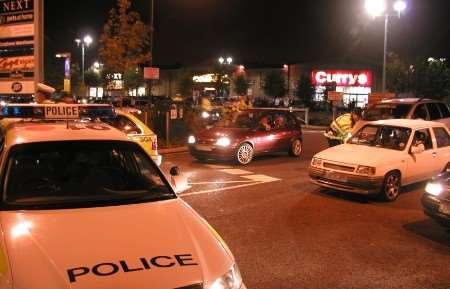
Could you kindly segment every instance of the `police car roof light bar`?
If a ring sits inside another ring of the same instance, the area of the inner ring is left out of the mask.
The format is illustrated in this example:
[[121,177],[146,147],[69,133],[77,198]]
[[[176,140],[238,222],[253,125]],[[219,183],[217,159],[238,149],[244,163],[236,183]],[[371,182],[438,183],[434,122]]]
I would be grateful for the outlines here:
[[8,104],[0,108],[0,118],[25,118],[51,120],[73,120],[87,118],[93,119],[102,118],[114,118],[116,115],[114,107],[110,105],[101,105],[77,104],[73,105],[65,104]]

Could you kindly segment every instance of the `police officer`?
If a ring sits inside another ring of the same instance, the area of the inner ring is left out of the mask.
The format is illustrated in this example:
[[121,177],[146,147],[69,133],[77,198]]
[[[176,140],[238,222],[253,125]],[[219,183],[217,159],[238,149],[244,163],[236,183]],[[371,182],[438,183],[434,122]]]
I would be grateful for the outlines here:
[[330,125],[329,129],[323,134],[328,140],[330,148],[331,147],[344,143],[350,135],[351,132],[356,122],[360,120],[362,112],[360,108],[355,108],[349,113],[344,114],[335,119]]
[[50,104],[55,102],[51,100],[51,98],[52,94],[56,91],[55,90],[54,88],[49,86],[42,83],[38,83],[37,85],[37,89],[34,98],[36,103],[41,104]]

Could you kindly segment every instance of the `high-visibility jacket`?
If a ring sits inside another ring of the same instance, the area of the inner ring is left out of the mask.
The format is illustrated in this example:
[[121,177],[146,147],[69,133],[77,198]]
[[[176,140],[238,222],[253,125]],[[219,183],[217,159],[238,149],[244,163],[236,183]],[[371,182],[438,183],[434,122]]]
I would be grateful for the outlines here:
[[330,128],[324,135],[328,138],[331,139],[335,139],[339,140],[343,142],[347,139],[350,134],[352,130],[353,124],[352,118],[350,113],[349,113],[342,115],[337,118],[331,123]]

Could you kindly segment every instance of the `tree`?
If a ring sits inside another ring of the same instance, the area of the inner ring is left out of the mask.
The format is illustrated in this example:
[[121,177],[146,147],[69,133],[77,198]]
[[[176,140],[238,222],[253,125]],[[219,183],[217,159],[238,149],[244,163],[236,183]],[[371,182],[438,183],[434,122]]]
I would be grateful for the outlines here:
[[414,67],[413,85],[414,91],[418,97],[424,97],[436,99],[442,99],[448,96],[450,91],[450,70],[447,61],[444,59],[436,59],[431,58],[427,59],[422,59],[418,61]]
[[99,87],[103,86],[103,80],[100,73],[93,70],[94,69],[90,69],[86,71],[84,75],[85,81],[86,86],[91,87]]
[[298,83],[298,87],[296,93],[297,97],[301,100],[305,106],[310,107],[315,93],[315,89],[313,85],[309,76],[305,74],[302,74]]
[[392,52],[388,53],[388,59],[386,69],[387,78],[386,81],[386,86],[388,90],[392,92],[397,93],[409,92],[411,88],[411,73],[410,66],[405,61],[400,58],[400,56]]
[[233,83],[235,88],[236,93],[239,95],[247,94],[247,93],[249,86],[248,82],[245,76],[241,74],[239,75],[233,79]]
[[146,63],[151,59],[151,55],[149,51],[150,44],[149,33],[150,29],[142,22],[138,13],[130,10],[131,0],[117,0],[117,7],[110,10],[108,22],[104,25],[102,34],[100,37],[100,44],[99,55],[104,65],[106,71],[114,73],[124,73],[128,71],[134,70],[141,65]]
[[281,97],[285,95],[286,94],[286,90],[284,76],[279,72],[270,72],[265,78],[265,83],[263,87],[265,94],[273,98],[277,97]]
[[127,70],[126,70],[124,74],[123,75],[124,86],[129,92],[129,90],[138,89],[144,82],[143,73],[137,68],[131,68]]

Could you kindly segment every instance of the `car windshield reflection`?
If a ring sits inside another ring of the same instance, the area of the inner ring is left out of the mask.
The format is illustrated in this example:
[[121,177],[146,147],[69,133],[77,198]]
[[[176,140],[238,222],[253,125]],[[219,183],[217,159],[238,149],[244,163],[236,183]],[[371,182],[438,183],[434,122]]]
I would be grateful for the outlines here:
[[370,146],[401,151],[405,149],[411,134],[411,129],[407,128],[396,127],[390,126],[385,126],[367,125],[357,132],[348,142],[348,143],[352,144]]

